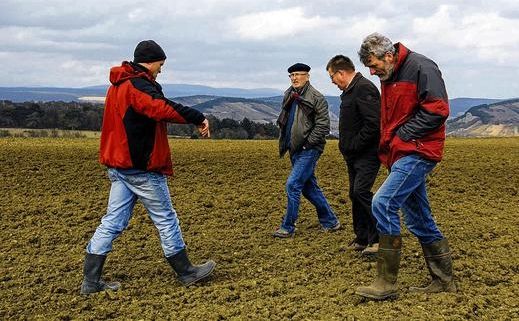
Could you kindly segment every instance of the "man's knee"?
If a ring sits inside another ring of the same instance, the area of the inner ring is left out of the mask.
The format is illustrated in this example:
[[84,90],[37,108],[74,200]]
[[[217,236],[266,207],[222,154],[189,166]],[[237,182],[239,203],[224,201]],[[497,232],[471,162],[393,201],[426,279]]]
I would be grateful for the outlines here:
[[286,190],[287,194],[300,193],[302,192],[302,185],[296,180],[292,179],[288,179],[286,183]]
[[114,237],[114,238],[118,236],[125,230],[128,225],[128,221],[116,222],[115,222],[111,220],[102,220],[100,225],[98,229],[100,233]]
[[361,200],[370,199],[372,196],[372,194],[370,190],[369,189],[359,188],[354,188],[352,192],[351,190],[350,197],[353,199]]
[[385,201],[384,201],[382,196],[378,193],[377,193],[373,196],[372,201],[372,208],[374,211],[376,207],[377,210],[379,210],[385,207]]

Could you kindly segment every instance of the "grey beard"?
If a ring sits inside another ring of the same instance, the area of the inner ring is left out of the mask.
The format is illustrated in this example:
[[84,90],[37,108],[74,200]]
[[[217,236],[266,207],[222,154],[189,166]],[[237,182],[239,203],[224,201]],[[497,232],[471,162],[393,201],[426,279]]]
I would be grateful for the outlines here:
[[380,78],[380,81],[385,81],[389,80],[392,76],[394,71],[394,66],[392,66],[387,70],[386,74],[382,77],[383,76],[378,77]]

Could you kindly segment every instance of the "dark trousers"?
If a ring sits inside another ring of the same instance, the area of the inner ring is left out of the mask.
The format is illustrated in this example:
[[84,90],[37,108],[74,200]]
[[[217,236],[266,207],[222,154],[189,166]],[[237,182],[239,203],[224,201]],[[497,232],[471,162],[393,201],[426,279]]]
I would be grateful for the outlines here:
[[349,180],[349,196],[352,202],[352,207],[353,229],[356,236],[355,242],[362,245],[378,243],[378,232],[376,228],[376,221],[372,213],[372,202],[373,194],[371,190],[373,186],[379,170],[380,162],[376,154],[369,154],[362,157],[354,158],[347,158],[346,163],[348,168]]

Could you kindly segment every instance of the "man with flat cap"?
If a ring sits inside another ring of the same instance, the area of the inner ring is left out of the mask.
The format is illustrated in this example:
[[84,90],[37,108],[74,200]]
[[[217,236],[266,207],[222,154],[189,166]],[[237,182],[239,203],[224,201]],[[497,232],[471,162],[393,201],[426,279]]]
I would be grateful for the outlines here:
[[280,157],[289,152],[292,169],[286,182],[286,191],[288,200],[286,211],[280,226],[272,235],[278,238],[288,238],[294,236],[296,221],[298,216],[301,194],[310,201],[316,209],[318,218],[324,231],[335,231],[340,228],[340,224],[318,184],[315,175],[316,164],[324,149],[326,142],[325,138],[330,130],[330,120],[328,110],[328,105],[323,95],[312,86],[309,81],[310,66],[302,63],[296,63],[288,68],[289,77],[292,85],[285,91],[281,111],[276,124],[280,127],[279,148]]
[[202,280],[211,274],[216,266],[211,260],[201,265],[192,265],[188,258],[177,215],[172,205],[167,183],[167,176],[173,173],[170,151],[167,136],[167,122],[196,124],[202,137],[210,137],[208,120],[197,110],[180,105],[166,98],[156,80],[166,59],[163,49],[153,40],[140,41],[135,49],[133,62],[124,61],[121,66],[111,67],[110,76],[111,85],[106,96],[102,128],[99,158],[100,162],[107,166],[111,186],[107,211],[86,247],[86,253],[84,265],[84,276],[80,293],[89,294],[107,290],[117,290],[121,285],[117,282],[106,282],[101,279],[102,269],[113,242],[127,227],[137,200],[141,201],[158,231],[163,252],[168,262],[176,273],[179,281],[186,286]]

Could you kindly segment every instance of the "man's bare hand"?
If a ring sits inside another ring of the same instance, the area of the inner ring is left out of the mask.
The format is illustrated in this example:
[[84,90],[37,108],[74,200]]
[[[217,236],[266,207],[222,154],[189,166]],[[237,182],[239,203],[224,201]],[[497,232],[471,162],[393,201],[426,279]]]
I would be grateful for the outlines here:
[[209,123],[207,119],[205,119],[202,124],[197,126],[199,132],[203,138],[210,138],[210,136]]

